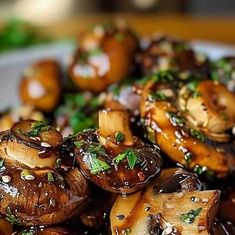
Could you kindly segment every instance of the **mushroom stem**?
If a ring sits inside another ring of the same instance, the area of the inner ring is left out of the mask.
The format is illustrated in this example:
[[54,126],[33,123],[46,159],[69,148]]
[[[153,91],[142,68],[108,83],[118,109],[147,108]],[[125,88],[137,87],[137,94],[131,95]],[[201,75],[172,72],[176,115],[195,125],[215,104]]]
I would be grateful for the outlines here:
[[103,110],[99,111],[99,130],[100,140],[105,146],[106,140],[106,138],[114,138],[116,133],[120,133],[124,135],[124,139],[121,144],[128,145],[133,145],[134,143],[133,136],[130,129],[129,122],[129,115],[127,111],[121,110]]

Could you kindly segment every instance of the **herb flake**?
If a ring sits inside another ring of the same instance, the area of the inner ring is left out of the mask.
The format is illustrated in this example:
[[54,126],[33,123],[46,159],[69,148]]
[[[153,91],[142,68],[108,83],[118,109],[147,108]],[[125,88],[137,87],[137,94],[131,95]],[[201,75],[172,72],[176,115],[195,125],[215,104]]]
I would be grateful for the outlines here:
[[202,142],[204,142],[206,138],[204,134],[203,133],[199,131],[194,129],[190,129],[190,134],[194,137],[195,137]]
[[115,131],[114,137],[115,135],[115,139],[118,144],[124,141],[125,140],[125,136],[122,132],[118,131],[116,133]]
[[139,157],[138,159],[138,154],[136,153],[137,152],[131,149],[128,149],[123,152],[119,154],[114,158],[114,162],[117,164],[118,164],[125,159],[127,159],[130,169],[134,169],[135,166],[138,161]]
[[181,221],[188,224],[192,224],[195,220],[195,218],[199,215],[202,210],[202,208],[198,208],[194,210],[190,210],[189,212],[181,214],[180,217],[180,221]]

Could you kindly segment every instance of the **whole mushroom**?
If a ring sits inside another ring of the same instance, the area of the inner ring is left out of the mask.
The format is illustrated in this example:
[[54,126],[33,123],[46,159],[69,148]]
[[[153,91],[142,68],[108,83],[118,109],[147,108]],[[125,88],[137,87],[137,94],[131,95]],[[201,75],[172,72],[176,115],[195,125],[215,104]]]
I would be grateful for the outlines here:
[[108,86],[125,78],[129,73],[133,60],[135,51],[137,50],[138,42],[133,33],[128,28],[112,27],[107,27],[99,25],[94,28],[92,32],[89,32],[83,35],[79,44],[79,49],[75,53],[73,60],[69,68],[69,73],[72,80],[80,89],[98,92],[105,90]]
[[0,212],[9,220],[14,224],[27,226],[36,225],[47,225],[59,223],[67,220],[73,216],[78,215],[89,201],[89,184],[77,168],[70,169],[66,171],[60,168],[61,157],[60,150],[62,142],[62,136],[51,126],[41,122],[30,120],[26,120],[15,124],[9,131],[3,132],[1,134],[0,153],[1,157],[0,180],[0,194],[2,195],[0,207]]
[[61,86],[60,71],[59,64],[54,60],[46,59],[48,60],[42,60],[35,63],[31,65],[25,69],[21,80],[19,89],[20,93],[20,97],[23,104],[28,104],[33,106],[37,109],[46,112],[50,112],[54,110],[58,103],[60,98],[61,92]]
[[109,191],[119,193],[132,193],[146,186],[152,178],[153,178],[160,173],[162,162],[161,157],[157,148],[151,145],[145,143],[133,135],[132,134],[129,128],[129,116],[127,111],[119,110],[103,110],[99,112],[99,130],[87,130],[78,134],[74,142],[75,146],[75,153],[76,159],[81,168],[81,172],[89,179],[102,188]]

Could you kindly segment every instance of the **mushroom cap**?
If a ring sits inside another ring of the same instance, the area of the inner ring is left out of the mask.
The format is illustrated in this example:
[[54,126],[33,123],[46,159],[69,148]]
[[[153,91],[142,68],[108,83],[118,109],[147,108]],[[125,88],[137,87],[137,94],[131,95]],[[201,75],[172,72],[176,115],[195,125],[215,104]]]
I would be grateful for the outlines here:
[[[145,187],[148,182],[154,177],[160,173],[162,162],[161,157],[157,148],[153,146],[144,143],[135,137],[134,140],[134,145],[131,147],[116,145],[110,146],[105,149],[99,142],[97,132],[94,130],[87,130],[77,135],[76,140],[77,142],[82,143],[80,147],[75,147],[75,153],[76,159],[81,168],[81,172],[89,179],[102,188],[109,191],[119,193],[131,193],[141,188]],[[97,163],[98,158],[98,164],[101,164],[98,172],[93,172],[94,164]],[[102,169],[102,164],[105,164],[106,169]],[[98,150],[95,154],[94,149]],[[117,160],[118,158],[122,159]]]

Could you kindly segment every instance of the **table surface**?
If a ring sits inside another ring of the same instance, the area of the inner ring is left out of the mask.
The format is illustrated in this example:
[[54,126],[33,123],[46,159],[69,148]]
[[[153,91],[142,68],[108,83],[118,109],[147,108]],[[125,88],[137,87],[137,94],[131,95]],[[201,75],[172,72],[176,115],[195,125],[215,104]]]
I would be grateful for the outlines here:
[[147,36],[151,35],[155,32],[164,32],[178,36],[187,39],[198,39],[221,42],[232,44],[235,44],[235,17],[216,17],[177,15],[148,14],[104,14],[102,15],[90,15],[78,16],[52,25],[40,27],[40,30],[44,33],[52,36],[56,38],[72,37],[76,37],[80,31],[81,31],[92,25],[102,22],[109,22],[118,19],[123,19],[131,26],[142,36],[146,35]]

